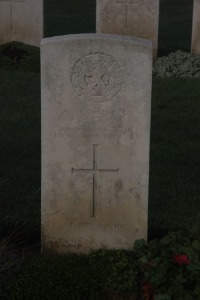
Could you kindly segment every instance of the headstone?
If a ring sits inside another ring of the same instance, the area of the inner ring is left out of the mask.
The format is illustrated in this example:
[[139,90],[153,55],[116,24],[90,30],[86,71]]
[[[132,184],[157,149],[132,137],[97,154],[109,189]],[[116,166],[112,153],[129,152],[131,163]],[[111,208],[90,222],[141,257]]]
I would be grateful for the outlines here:
[[145,39],[151,40],[153,44],[153,56],[155,61],[157,56],[158,40],[158,34],[159,12],[159,0],[97,0],[96,25],[96,29],[97,33],[105,33],[134,36]]
[[191,52],[195,54],[200,54],[200,0],[194,0],[193,7],[193,18],[192,35],[192,39]]
[[44,39],[41,44],[42,94],[42,239],[43,251],[62,252],[81,252],[86,253],[92,249],[105,248],[118,248],[131,249],[136,239],[147,237],[149,157],[152,58],[152,48],[150,42],[129,37],[89,34],[82,34],[57,37]]
[[43,0],[0,0],[0,44],[1,44],[13,41],[17,41],[32,45],[39,46],[43,35]]

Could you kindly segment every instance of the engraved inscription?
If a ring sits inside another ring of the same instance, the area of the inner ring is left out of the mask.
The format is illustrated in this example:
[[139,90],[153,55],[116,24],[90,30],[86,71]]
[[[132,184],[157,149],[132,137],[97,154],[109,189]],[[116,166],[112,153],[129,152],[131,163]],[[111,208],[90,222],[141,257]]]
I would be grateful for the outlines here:
[[129,24],[128,20],[129,4],[139,4],[139,0],[116,0],[116,3],[119,4],[124,4],[125,6],[125,28],[127,29]]
[[109,55],[101,52],[87,54],[78,60],[75,64],[72,71],[71,77],[72,85],[77,94],[82,98],[86,100],[94,103],[98,103],[107,101],[112,99],[119,91],[121,87],[122,81],[122,74],[120,66],[116,60]]
[[72,223],[67,223],[64,225],[70,228],[79,227],[77,228],[86,229],[90,228],[99,229],[104,229],[102,230],[109,229],[116,229],[123,228],[123,225],[121,224],[115,223],[117,224],[108,223],[104,224],[100,223],[96,224],[92,223],[78,223],[70,222]]
[[93,144],[93,165],[92,169],[77,169],[72,167],[72,174],[77,171],[80,172],[85,172],[83,173],[91,172],[93,176],[93,185],[92,202],[92,217],[95,217],[95,206],[97,182],[97,173],[100,172],[117,172],[119,171],[119,167],[118,169],[99,169],[97,165],[97,158],[96,160],[97,152],[96,154],[98,145],[97,144]]
[[116,0],[116,3],[120,3],[124,4],[122,3],[127,4],[132,4],[137,3],[135,4],[139,3],[139,0]]
[[[123,108],[99,109],[99,106],[89,106],[85,105],[84,107],[74,110],[69,111],[69,109],[62,109],[58,112],[54,121],[53,130],[49,134],[55,138],[59,138],[70,137],[68,138],[76,137],[81,138],[94,139],[98,138],[102,140],[121,139],[119,138],[125,135],[131,140],[135,139],[135,134],[133,128],[129,127],[129,124],[127,123],[128,117],[124,111]],[[90,143],[93,144],[93,142]]]
[[127,133],[131,141],[132,140],[134,139],[135,135],[132,128],[123,129],[120,134],[120,127],[115,126],[111,127],[106,130],[104,128],[100,129],[99,127],[98,132],[91,132],[87,123],[83,124],[79,124],[83,126],[77,126],[72,128],[65,126],[67,127],[62,126],[59,130],[54,132],[50,132],[50,135],[54,137],[60,137],[62,138],[66,136],[70,138],[72,137],[76,137],[92,139],[96,138],[107,139],[115,139],[121,137],[119,136]]

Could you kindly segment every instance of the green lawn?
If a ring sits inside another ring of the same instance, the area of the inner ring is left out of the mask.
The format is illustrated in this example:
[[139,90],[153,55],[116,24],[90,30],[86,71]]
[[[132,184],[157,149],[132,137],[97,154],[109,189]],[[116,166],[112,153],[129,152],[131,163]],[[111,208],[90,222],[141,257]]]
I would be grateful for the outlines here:
[[159,34],[159,54],[161,55],[169,53],[179,49],[190,52],[191,46],[192,17],[193,0],[160,0],[160,11]]
[[200,105],[199,101],[200,89],[200,79],[158,79],[154,78],[153,83],[152,108],[151,135],[150,170],[149,216],[149,235],[154,237],[161,235],[168,230],[185,229],[191,230],[193,234],[199,234],[200,228],[199,220],[200,216],[200,158],[199,154],[200,140]]
[[46,0],[44,4],[44,33],[45,37],[55,36],[57,35],[74,34],[88,32],[95,32],[96,28],[95,22],[96,4],[96,0],[84,0],[84,2],[80,0]]

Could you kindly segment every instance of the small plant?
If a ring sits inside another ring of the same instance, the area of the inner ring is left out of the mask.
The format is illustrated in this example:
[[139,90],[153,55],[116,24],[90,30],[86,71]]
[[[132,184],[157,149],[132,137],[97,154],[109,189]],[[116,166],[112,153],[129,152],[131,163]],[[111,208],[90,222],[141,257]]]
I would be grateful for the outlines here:
[[[200,241],[190,239],[181,232],[173,232],[159,240],[155,239],[147,243],[143,240],[136,240],[133,251],[121,250],[109,250],[103,249],[95,251],[87,255],[81,255],[71,254],[51,256],[36,256],[31,259],[28,256],[19,267],[13,281],[9,280],[6,284],[8,293],[8,299],[24,299],[28,300],[37,299],[52,300],[57,299],[80,300],[108,300],[115,299],[155,300],[200,300]],[[7,255],[11,252],[7,251]]]
[[140,279],[145,300],[196,300],[200,299],[200,241],[196,240],[192,241],[181,232],[174,233],[170,233],[160,240],[151,240],[148,244],[143,240],[136,241],[134,247],[134,255],[138,262],[138,267],[140,271]]
[[138,272],[134,259],[131,252],[126,250],[108,250],[103,249],[92,252],[89,256],[89,260],[93,270],[94,274],[93,278],[98,274],[97,280],[99,285],[104,292],[108,292],[113,291],[118,293],[131,292],[136,292],[137,288],[137,284]]
[[168,77],[200,77],[200,55],[196,55],[184,52],[179,50],[173,53],[171,53],[167,56],[159,57],[153,69],[153,74],[154,76],[163,78]]

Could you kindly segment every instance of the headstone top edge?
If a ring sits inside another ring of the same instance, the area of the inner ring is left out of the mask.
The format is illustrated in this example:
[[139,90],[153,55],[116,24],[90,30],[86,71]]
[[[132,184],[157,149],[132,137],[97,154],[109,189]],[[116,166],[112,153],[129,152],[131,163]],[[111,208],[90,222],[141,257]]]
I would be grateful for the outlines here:
[[44,45],[52,43],[57,43],[66,41],[85,40],[102,40],[106,39],[119,41],[119,40],[128,42],[140,45],[143,45],[152,48],[152,42],[149,40],[138,38],[130,36],[125,36],[113,34],[100,34],[91,33],[87,34],[78,34],[66,35],[51,37],[46,38],[42,39],[41,44],[41,46]]

